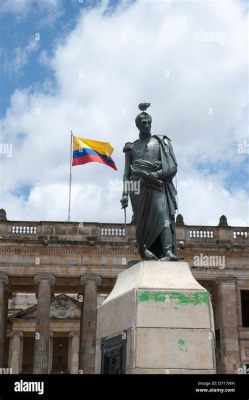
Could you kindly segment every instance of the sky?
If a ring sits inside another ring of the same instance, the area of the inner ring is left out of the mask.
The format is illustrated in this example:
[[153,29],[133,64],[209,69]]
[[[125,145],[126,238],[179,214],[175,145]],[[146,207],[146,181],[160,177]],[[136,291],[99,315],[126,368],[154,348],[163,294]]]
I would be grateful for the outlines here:
[[[178,163],[178,174],[174,182],[178,192],[178,212],[183,215],[185,223],[191,225],[218,225],[220,216],[225,214],[230,226],[249,226],[248,195],[249,191],[248,78],[248,6],[245,0],[194,1],[162,0],[0,0],[0,207],[5,209],[9,220],[33,220],[66,221],[68,217],[68,204],[70,157],[70,131],[83,138],[110,142],[114,147],[113,157],[118,171],[99,163],[90,163],[72,168],[71,221],[123,223],[124,215],[120,207],[124,161],[123,145],[127,142],[133,142],[139,137],[135,122],[139,102],[151,102],[149,112],[152,116],[152,134],[165,134],[171,139]],[[129,207],[128,221],[131,217],[131,207]]]

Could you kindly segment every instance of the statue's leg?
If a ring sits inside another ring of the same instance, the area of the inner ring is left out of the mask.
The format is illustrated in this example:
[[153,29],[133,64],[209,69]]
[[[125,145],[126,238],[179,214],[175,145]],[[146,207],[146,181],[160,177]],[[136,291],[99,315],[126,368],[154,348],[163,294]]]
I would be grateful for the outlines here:
[[173,252],[173,240],[171,226],[167,227],[165,227],[162,231],[160,235],[161,242],[164,254],[164,257],[160,259],[163,261],[178,261],[182,259],[182,258],[176,256]]
[[172,250],[172,233],[170,225],[169,227],[165,227],[162,231],[160,235],[161,242],[163,250],[166,248],[170,247]]

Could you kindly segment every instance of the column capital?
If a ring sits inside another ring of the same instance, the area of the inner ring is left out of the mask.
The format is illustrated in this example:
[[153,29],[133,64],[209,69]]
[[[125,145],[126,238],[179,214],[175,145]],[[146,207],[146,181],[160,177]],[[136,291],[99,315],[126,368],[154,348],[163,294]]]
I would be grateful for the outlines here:
[[72,331],[70,332],[69,333],[69,337],[79,336],[80,334],[80,332],[78,331]]
[[97,286],[100,285],[102,279],[101,276],[98,275],[93,273],[88,273],[90,274],[86,274],[80,277],[80,283],[82,286],[86,285],[87,282],[91,281],[95,281],[95,282]]
[[35,274],[34,280],[35,284],[39,284],[41,280],[48,280],[52,286],[53,284],[54,286],[55,280],[55,276],[48,272],[41,272],[36,275]]
[[16,330],[10,332],[10,337],[13,338],[15,336],[17,336],[21,338],[23,337],[23,331],[14,331]]
[[236,285],[236,278],[234,277],[220,277],[219,276],[218,281],[219,286],[224,285],[229,286]]
[[0,272],[0,281],[3,281],[3,283],[8,284],[9,280],[8,281],[8,276],[5,272],[1,271]]

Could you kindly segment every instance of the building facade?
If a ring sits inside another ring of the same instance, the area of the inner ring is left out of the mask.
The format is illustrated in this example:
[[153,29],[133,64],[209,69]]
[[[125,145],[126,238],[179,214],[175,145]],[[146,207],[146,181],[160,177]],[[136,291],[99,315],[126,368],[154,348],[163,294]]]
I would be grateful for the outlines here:
[[[37,222],[7,221],[5,210],[0,210],[0,372],[5,373],[94,373],[97,305],[101,303],[111,291],[115,283],[118,273],[128,267],[130,263],[140,259],[135,241],[135,230],[133,225],[98,223],[54,222],[47,221]],[[216,356],[218,373],[249,373],[249,227],[229,227],[225,217],[221,216],[218,226],[193,226],[185,225],[182,216],[178,214],[176,228],[178,253],[190,264],[194,277],[210,292],[214,313],[216,339]]]

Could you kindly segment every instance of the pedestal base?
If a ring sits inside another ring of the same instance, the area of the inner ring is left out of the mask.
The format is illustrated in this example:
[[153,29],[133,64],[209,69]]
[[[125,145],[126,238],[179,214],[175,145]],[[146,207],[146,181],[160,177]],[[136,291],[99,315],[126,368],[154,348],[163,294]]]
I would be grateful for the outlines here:
[[187,262],[180,262],[142,261],[119,274],[115,287],[108,297],[98,309],[97,328],[96,373],[130,373],[135,374],[158,373],[162,374],[179,373],[215,373],[214,331],[213,316],[209,294],[194,278]]

